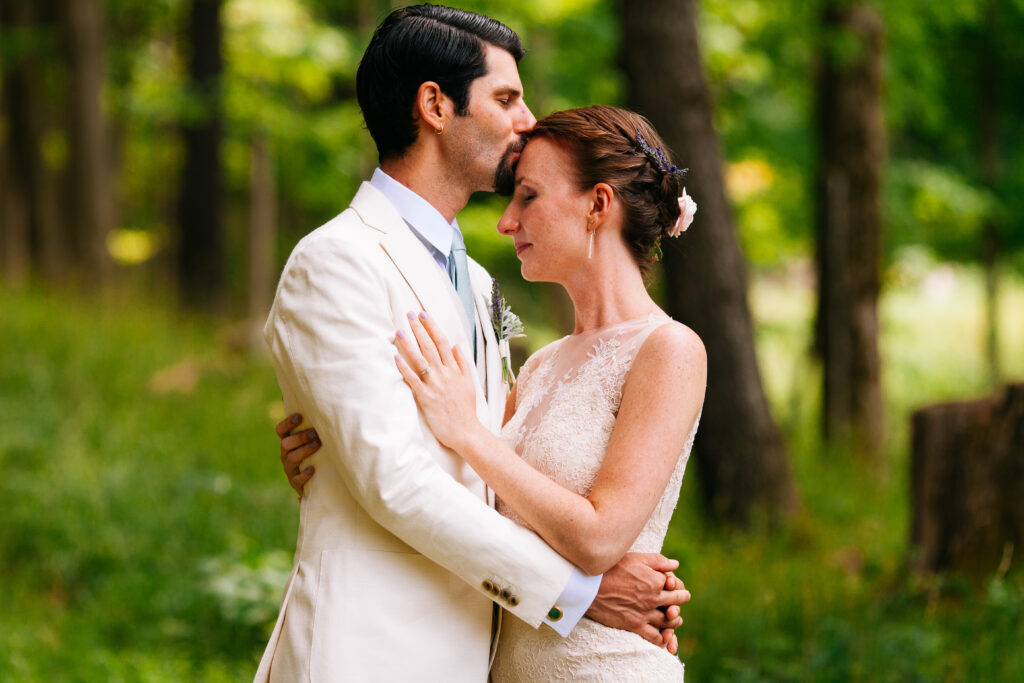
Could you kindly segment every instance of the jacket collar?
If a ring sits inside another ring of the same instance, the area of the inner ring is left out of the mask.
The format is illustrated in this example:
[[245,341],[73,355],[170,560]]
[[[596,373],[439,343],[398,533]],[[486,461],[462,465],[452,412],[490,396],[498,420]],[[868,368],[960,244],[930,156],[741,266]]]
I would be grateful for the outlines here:
[[[433,316],[442,328],[448,332],[451,342],[459,344],[463,350],[472,353],[472,340],[477,332],[470,325],[463,305],[449,279],[439,267],[424,245],[415,235],[394,207],[381,192],[365,181],[349,205],[365,224],[381,233],[380,240],[381,247],[392,261],[416,297],[422,310]],[[488,318],[482,316],[480,325],[486,325]],[[478,381],[482,387],[484,377],[478,377]],[[479,299],[479,292],[474,292],[474,299]],[[474,284],[475,290],[477,286],[478,278]]]

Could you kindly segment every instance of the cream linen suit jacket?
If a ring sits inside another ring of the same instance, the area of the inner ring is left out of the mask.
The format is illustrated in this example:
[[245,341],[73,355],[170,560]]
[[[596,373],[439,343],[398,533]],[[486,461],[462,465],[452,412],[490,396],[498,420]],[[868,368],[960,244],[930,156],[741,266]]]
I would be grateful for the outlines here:
[[536,628],[564,589],[574,568],[533,533],[496,514],[490,492],[473,470],[433,437],[395,365],[392,341],[396,328],[409,331],[406,312],[425,310],[461,349],[472,355],[471,333],[478,336],[477,417],[493,429],[500,428],[505,396],[497,345],[487,312],[492,282],[483,267],[469,262],[479,324],[472,330],[452,284],[390,203],[372,186],[364,182],[348,209],[300,241],[285,266],[265,331],[287,412],[299,412],[318,429],[323,446],[311,459],[317,470],[302,499],[296,554],[280,613],[256,675],[256,681],[460,681],[484,683],[488,675],[493,600]]

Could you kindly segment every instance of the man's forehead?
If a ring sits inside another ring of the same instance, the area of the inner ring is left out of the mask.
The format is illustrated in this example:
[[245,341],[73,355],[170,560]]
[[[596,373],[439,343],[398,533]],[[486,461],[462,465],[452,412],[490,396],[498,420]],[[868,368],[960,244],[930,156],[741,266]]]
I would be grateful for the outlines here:
[[510,53],[500,48],[487,44],[485,48],[485,59],[487,66],[487,72],[477,79],[478,83],[489,90],[506,90],[520,95],[522,91],[522,85],[518,70],[517,63]]

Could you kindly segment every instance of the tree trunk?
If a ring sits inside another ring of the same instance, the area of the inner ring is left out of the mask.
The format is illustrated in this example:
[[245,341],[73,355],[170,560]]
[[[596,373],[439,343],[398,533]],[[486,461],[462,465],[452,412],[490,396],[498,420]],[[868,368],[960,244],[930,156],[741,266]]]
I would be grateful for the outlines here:
[[262,328],[271,307],[277,269],[274,259],[277,216],[277,207],[272,158],[264,135],[256,134],[253,141],[252,154],[249,247],[249,316],[251,324],[250,344],[254,348],[263,349]]
[[697,9],[694,0],[638,0],[621,4],[624,67],[630,86],[630,103],[652,121],[672,149],[679,151],[679,165],[691,168],[686,185],[700,207],[696,223],[682,238],[663,243],[669,314],[696,330],[706,345],[709,365],[708,388],[694,451],[704,504],[711,518],[742,525],[750,522],[757,509],[773,514],[796,506],[796,496],[782,439],[768,407],[755,354],[752,322],[748,307],[746,267],[736,238],[732,213],[726,195],[718,139],[712,123],[712,99],[703,75],[697,35]]
[[104,74],[104,62],[101,17],[102,8],[100,0],[65,0],[64,5],[69,63],[70,96],[69,119],[70,154],[69,161],[69,180],[71,199],[70,219],[77,262],[83,282],[101,284],[109,278],[111,266],[106,240],[111,227],[113,195],[109,172],[108,147],[101,99]]
[[199,114],[183,126],[185,159],[182,171],[178,209],[179,236],[178,255],[178,282],[183,304],[189,308],[216,310],[224,304],[225,270],[225,228],[222,214],[223,188],[221,154],[222,123],[220,81],[223,69],[222,48],[222,29],[220,19],[221,0],[191,0],[187,19],[185,49],[189,54],[190,96],[195,100]]
[[999,305],[999,263],[998,259],[999,245],[998,229],[993,219],[986,219],[981,238],[982,242],[982,251],[985,279],[985,319],[984,346],[990,382],[994,386],[998,386],[1002,375],[999,340],[1000,332]]
[[882,42],[883,26],[874,12],[864,7],[851,7],[848,2],[827,2],[824,12],[824,42],[817,81],[819,153],[817,227],[818,301],[815,348],[823,364],[823,424],[826,440],[851,446],[871,460],[880,452],[884,433],[878,334],[877,302],[879,296],[882,222],[881,203],[881,172],[886,157],[881,96]]
[[[985,26],[984,37],[979,48],[980,59],[978,73],[978,143],[979,165],[983,182],[990,191],[996,191],[1000,173],[1000,160],[998,136],[1000,61],[994,42],[999,30],[997,3],[991,1],[985,9]],[[984,347],[992,386],[998,386],[1002,374],[999,345],[999,227],[994,216],[990,215],[985,221],[981,236],[981,252],[985,275],[985,332]]]
[[[64,240],[57,211],[56,179],[52,170],[47,167],[41,153],[48,113],[46,103],[45,80],[39,57],[42,51],[34,46],[16,53],[8,66],[3,82],[3,116],[6,122],[7,132],[4,147],[8,166],[5,185],[9,215],[6,221],[11,250],[10,274],[19,279],[26,278],[33,263],[47,281],[60,280],[64,274]],[[41,15],[42,9],[27,0],[10,0],[0,11],[3,29],[38,42],[47,28]]]
[[[15,181],[18,176],[12,169],[12,158],[9,140],[0,139],[0,258],[0,267],[4,284],[13,288],[22,288],[27,284],[30,270],[29,266],[28,215],[24,193],[19,191]],[[0,106],[6,106],[7,102],[6,87],[0,97]]]
[[956,570],[979,575],[991,574],[998,567],[1007,568],[1015,548],[1020,552],[1024,547],[1024,384],[1016,384],[992,397],[968,402],[933,405],[916,411],[912,419],[913,441],[911,485],[912,489],[913,521],[911,538],[913,565],[918,571]]
[[[20,288],[26,284],[29,276],[29,249],[28,245],[29,225],[23,174],[14,173],[17,165],[14,141],[18,137],[17,109],[15,103],[20,100],[15,88],[17,64],[0,63],[5,69],[0,75],[0,115],[4,132],[0,137],[0,260],[4,285]],[[0,42],[7,43],[14,31],[21,29],[14,19],[12,4],[0,4]]]

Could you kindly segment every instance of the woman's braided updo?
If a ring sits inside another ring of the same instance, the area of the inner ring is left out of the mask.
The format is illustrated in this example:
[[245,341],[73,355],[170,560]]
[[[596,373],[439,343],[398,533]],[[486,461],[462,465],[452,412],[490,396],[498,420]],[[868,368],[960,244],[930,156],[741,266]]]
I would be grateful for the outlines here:
[[678,200],[681,190],[680,177],[642,149],[637,135],[644,139],[649,148],[667,151],[663,142],[648,120],[640,115],[620,108],[608,106],[591,106],[552,113],[538,122],[530,134],[530,138],[545,137],[560,144],[574,161],[577,184],[581,190],[587,190],[599,183],[607,183],[622,203],[625,213],[623,237],[643,274],[649,269],[661,237],[675,224],[680,215]]

